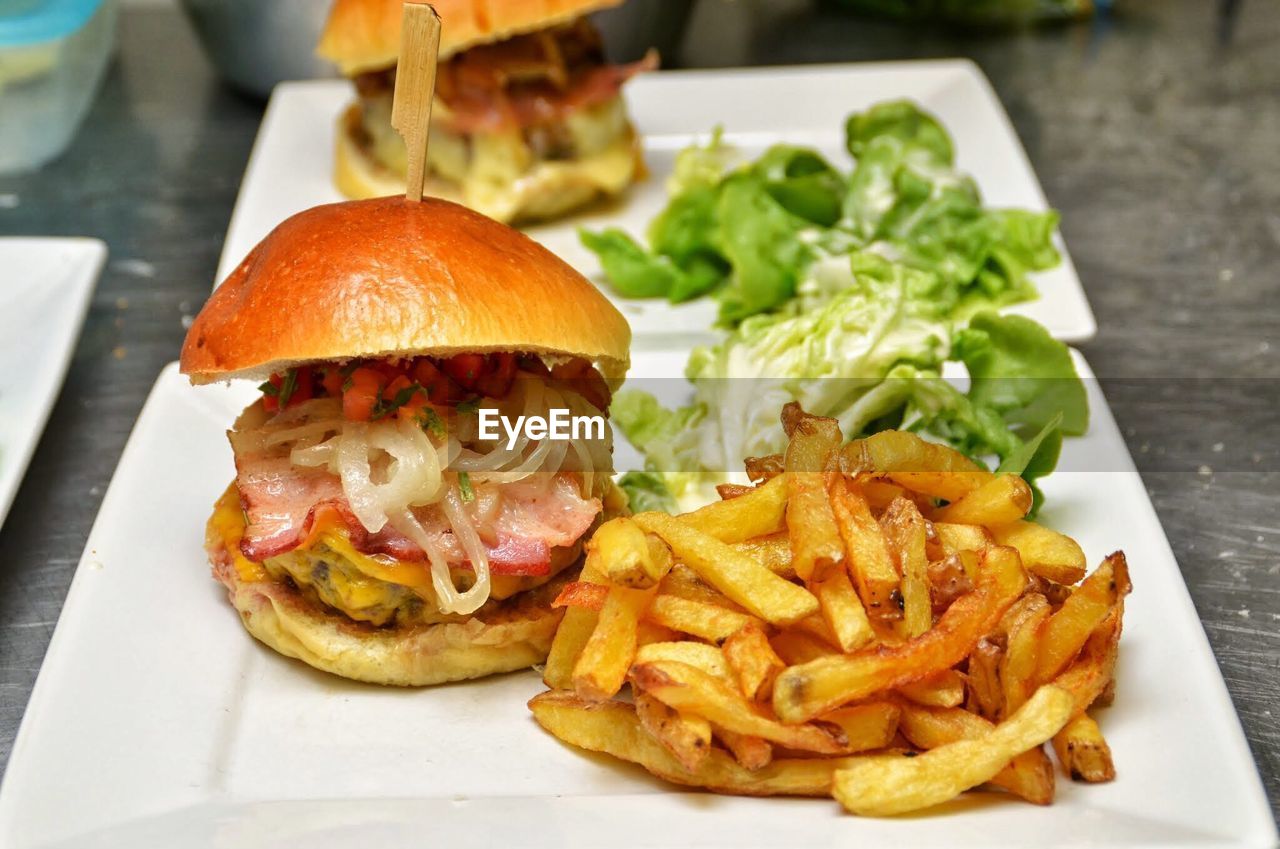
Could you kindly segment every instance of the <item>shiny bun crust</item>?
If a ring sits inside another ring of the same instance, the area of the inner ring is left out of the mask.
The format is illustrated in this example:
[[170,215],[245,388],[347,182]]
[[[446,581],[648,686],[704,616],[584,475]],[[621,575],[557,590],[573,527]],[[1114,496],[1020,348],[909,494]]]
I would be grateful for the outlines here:
[[[442,59],[475,45],[497,41],[569,21],[597,10],[617,5],[623,0],[435,0],[432,4],[440,15],[442,23],[439,55]],[[400,47],[400,32],[403,10],[403,0],[335,0],[316,51],[321,56],[335,62],[343,73],[350,76],[366,71],[384,69],[396,64]]]
[[230,603],[238,611],[244,627],[252,636],[279,653],[302,661],[315,668],[345,678],[375,684],[399,686],[424,686],[481,677],[528,668],[545,660],[563,611],[550,605],[565,583],[577,577],[577,568],[569,569],[548,583],[482,610],[467,620],[457,623],[379,628],[322,609],[284,581],[241,581],[234,569],[214,567],[216,576],[228,587]]
[[252,251],[212,295],[191,326],[181,351],[181,370],[197,384],[244,377],[258,380],[287,368],[313,362],[396,356],[449,356],[460,353],[525,352],[552,356],[574,356],[593,361],[608,380],[621,379],[629,362],[630,329],[625,319],[593,284],[545,248],[516,231],[457,204],[431,197],[415,203],[401,196],[317,206],[285,220]]

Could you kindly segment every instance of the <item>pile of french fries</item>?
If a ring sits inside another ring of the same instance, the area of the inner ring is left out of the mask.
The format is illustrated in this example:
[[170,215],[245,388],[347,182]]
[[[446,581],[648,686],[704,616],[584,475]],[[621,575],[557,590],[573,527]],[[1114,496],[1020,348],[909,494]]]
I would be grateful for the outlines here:
[[[1049,741],[1066,774],[1081,782],[1106,782],[1115,776],[1111,753],[1090,710],[1109,704],[1129,578],[1123,553],[1112,554],[1087,576],[1084,552],[1072,539],[1026,519],[1033,497],[1022,478],[985,471],[957,452],[896,430],[845,443],[835,420],[806,415],[793,403],[782,412],[789,443],[785,455],[747,460],[753,486],[722,486],[721,501],[681,516],[646,512],[604,523],[589,542],[581,579],[565,588],[555,604],[567,607],[544,670],[548,691],[529,702],[538,723],[565,743],[634,762],[668,781],[732,794],[830,796],[859,815],[889,816],[942,804],[973,787],[995,788],[1039,805],[1052,802],[1056,782],[1045,743]],[[629,684],[631,701],[617,698]]]

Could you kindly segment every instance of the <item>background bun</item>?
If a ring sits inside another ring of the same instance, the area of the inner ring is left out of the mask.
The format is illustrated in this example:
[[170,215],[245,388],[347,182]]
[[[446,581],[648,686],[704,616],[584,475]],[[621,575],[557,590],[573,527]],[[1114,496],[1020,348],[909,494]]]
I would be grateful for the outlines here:
[[[617,5],[623,0],[432,0],[442,22],[439,56],[441,60],[477,44],[494,42],[568,21],[597,10]],[[403,0],[336,0],[317,48],[318,54],[336,63],[348,77],[365,71],[385,69],[395,64],[399,55]]]
[[511,599],[482,609],[464,622],[380,629],[324,610],[304,598],[296,589],[278,581],[243,582],[232,569],[214,570],[227,586],[231,602],[249,633],[277,652],[300,660],[317,669],[357,681],[394,686],[425,686],[523,669],[545,661],[563,610],[550,607],[557,593],[576,573],[576,568],[543,586],[517,594]]
[[400,196],[313,207],[284,221],[262,241],[211,296],[189,330],[181,354],[181,368],[196,384],[241,377],[259,379],[299,364],[357,358],[513,351],[582,357],[595,363],[607,380],[621,379],[629,362],[630,329],[625,319],[591,282],[545,248],[515,230],[457,204],[431,197],[415,203]]

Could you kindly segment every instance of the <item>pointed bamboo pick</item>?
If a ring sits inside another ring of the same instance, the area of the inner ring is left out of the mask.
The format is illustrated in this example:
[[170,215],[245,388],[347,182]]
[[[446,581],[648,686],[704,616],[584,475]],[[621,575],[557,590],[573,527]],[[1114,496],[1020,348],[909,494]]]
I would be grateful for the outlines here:
[[401,47],[396,74],[391,123],[404,139],[407,150],[406,198],[413,201],[421,201],[425,177],[427,148],[441,27],[441,21],[433,7],[418,0],[405,0],[403,8]]

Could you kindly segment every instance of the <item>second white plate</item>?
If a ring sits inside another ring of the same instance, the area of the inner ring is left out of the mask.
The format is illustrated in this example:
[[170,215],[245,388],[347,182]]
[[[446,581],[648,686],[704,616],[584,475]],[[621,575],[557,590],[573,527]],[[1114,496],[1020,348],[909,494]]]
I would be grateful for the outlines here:
[[0,347],[0,525],[4,521],[63,383],[96,281],[108,253],[104,242],[87,238],[0,237],[0,339],[5,340]]
[[[624,89],[632,116],[643,137],[650,178],[632,189],[621,204],[562,221],[530,228],[527,232],[592,279],[603,281],[598,261],[578,240],[577,229],[615,226],[639,236],[667,201],[663,186],[679,150],[708,136],[713,126],[724,126],[726,140],[750,158],[779,142],[811,146],[847,168],[842,126],[847,115],[883,100],[911,98],[939,117],[954,137],[959,168],[973,175],[990,205],[1047,210],[1046,200],[1009,120],[985,77],[970,61],[940,61],[714,71],[662,72],[639,76]],[[281,84],[274,92],[251,156],[225,241],[217,276],[219,283],[280,220],[311,206],[343,200],[331,181],[335,121],[354,95],[345,80]],[[1034,277],[1041,298],[1009,310],[1038,320],[1057,338],[1076,343],[1093,337],[1097,326],[1066,247],[1058,237],[1062,264]],[[642,301],[616,298],[606,285],[605,290],[630,320],[638,347],[707,341],[715,318],[715,304],[707,299],[673,307],[662,300]]]

